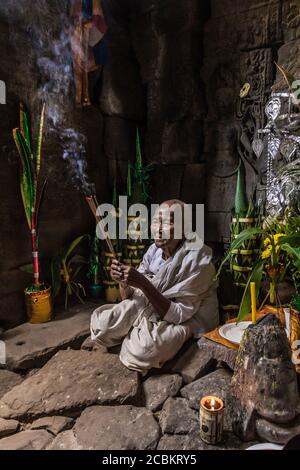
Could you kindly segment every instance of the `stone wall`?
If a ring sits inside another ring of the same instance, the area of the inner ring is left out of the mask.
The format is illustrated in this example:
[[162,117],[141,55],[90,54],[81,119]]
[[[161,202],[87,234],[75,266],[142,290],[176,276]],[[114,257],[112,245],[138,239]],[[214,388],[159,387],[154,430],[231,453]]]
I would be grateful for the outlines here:
[[[63,111],[63,127],[73,128],[87,136],[87,158],[100,200],[109,200],[115,176],[120,194],[125,192],[128,162],[135,156],[135,127],[141,130],[144,159],[154,165],[152,192],[153,202],[175,197],[190,203],[206,203],[206,240],[218,248],[228,235],[231,208],[233,204],[236,177],[235,172],[240,152],[251,162],[252,157],[246,137],[258,126],[263,125],[263,107],[276,76],[274,59],[287,66],[293,63],[296,73],[298,68],[300,2],[287,0],[122,0],[102,0],[110,26],[109,43],[110,61],[102,70],[91,74],[91,89],[94,105],[81,111],[74,108],[74,89],[51,97],[51,103],[57,102]],[[1,219],[0,258],[0,323],[10,326],[24,320],[22,289],[31,282],[30,276],[21,272],[18,267],[31,261],[29,236],[23,213],[18,185],[18,161],[10,130],[18,124],[18,101],[25,100],[35,124],[41,107],[41,97],[37,92],[45,80],[37,59],[53,56],[53,45],[59,38],[68,16],[69,0],[42,0],[36,3],[29,0],[7,0],[0,9],[0,80],[6,81],[8,93],[7,105],[0,105],[1,158],[0,173],[0,215]],[[93,221],[79,192],[75,189],[68,169],[62,159],[64,142],[51,128],[51,115],[47,121],[43,153],[43,173],[50,180],[41,219],[40,249],[42,257],[50,257],[63,245],[78,235],[93,230]],[[256,184],[255,171],[247,165],[249,195]],[[245,81],[252,85],[249,94],[243,101],[239,100],[239,92]],[[70,56],[67,41],[62,52]]]
[[[38,95],[43,79],[41,69],[38,65],[38,58],[53,58],[53,48],[60,35],[69,6],[67,1],[56,0],[36,2],[25,0],[18,2],[10,0],[0,6],[0,79],[6,81],[7,93],[7,105],[0,105],[0,133],[1,137],[0,150],[0,218],[1,222],[0,249],[0,324],[6,327],[19,323],[25,319],[23,289],[32,282],[32,276],[21,271],[19,267],[31,262],[30,237],[23,210],[19,188],[19,161],[12,137],[12,129],[19,125],[18,109],[20,99],[26,104],[35,132],[41,110],[42,101]],[[48,258],[57,253],[60,248],[69,243],[78,236],[93,229],[93,219],[82,196],[74,187],[69,170],[62,158],[64,145],[57,132],[52,127],[50,101],[59,105],[63,113],[63,126],[73,128],[88,134],[88,161],[97,185],[99,198],[107,198],[107,191],[104,183],[107,170],[102,148],[102,136],[103,118],[99,110],[92,108],[79,113],[74,107],[74,96],[62,96],[58,93],[47,101],[46,119],[42,159],[42,176],[49,180],[40,220],[40,253],[42,258]]]
[[[205,123],[205,159],[208,163],[206,184],[207,206],[206,235],[208,242],[219,243],[229,237],[230,211],[234,204],[234,198],[236,175],[232,175],[237,165],[240,154],[251,163],[247,167],[247,188],[250,196],[259,180],[256,173],[258,164],[249,145],[249,137],[253,139],[255,130],[265,125],[263,109],[272,85],[281,78],[276,73],[275,61],[292,71],[296,77],[300,66],[298,56],[300,28],[300,2],[285,0],[211,0],[211,16],[205,26],[204,41],[204,64],[202,77],[206,87],[206,96],[209,110]],[[240,91],[245,82],[251,85],[249,94],[243,99],[239,98]]]

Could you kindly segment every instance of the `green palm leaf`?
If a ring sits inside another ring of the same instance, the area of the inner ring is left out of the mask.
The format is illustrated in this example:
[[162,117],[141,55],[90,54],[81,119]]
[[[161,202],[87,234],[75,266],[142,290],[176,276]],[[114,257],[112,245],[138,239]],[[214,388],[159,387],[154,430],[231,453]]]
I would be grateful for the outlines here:
[[45,103],[43,106],[41,115],[40,120],[38,135],[37,147],[36,158],[36,171],[37,175],[39,175],[41,164],[41,153],[42,141],[44,125],[45,107]]
[[282,245],[282,249],[288,253],[293,257],[294,263],[297,269],[300,270],[300,248],[296,248],[286,243],[287,244]]
[[247,229],[241,232],[232,242],[230,246],[230,248],[219,269],[217,275],[218,278],[220,274],[223,267],[228,261],[232,255],[232,251],[235,250],[239,249],[243,244],[246,241],[257,235],[262,234],[263,234],[265,230],[254,227],[253,228]]
[[30,154],[32,155],[32,149],[30,135],[28,121],[27,114],[24,107],[23,103],[20,103],[20,129],[23,136],[25,140]]
[[83,235],[74,240],[71,244],[66,253],[64,257],[64,258],[66,261],[73,252],[78,245],[85,239],[91,240],[89,235]]

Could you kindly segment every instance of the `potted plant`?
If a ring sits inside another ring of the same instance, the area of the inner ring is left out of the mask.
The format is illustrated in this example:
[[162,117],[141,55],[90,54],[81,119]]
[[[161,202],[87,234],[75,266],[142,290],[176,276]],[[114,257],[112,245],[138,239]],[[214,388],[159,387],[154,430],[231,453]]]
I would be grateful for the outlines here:
[[52,302],[51,287],[40,281],[39,264],[38,239],[39,217],[41,205],[45,191],[46,181],[40,182],[41,156],[42,141],[44,124],[45,104],[43,106],[39,124],[36,150],[33,149],[28,117],[23,104],[21,102],[20,107],[20,127],[13,130],[13,137],[19,154],[21,167],[20,176],[20,184],[22,200],[28,225],[31,235],[31,240],[33,263],[33,273],[34,283],[25,290],[25,295],[27,314],[28,318],[31,323],[43,323],[51,320],[52,312]]
[[84,235],[77,238],[67,247],[63,249],[55,256],[53,258],[51,262],[51,274],[53,290],[53,298],[55,299],[64,288],[65,307],[66,311],[68,309],[69,299],[74,295],[83,305],[84,303],[83,297],[87,296],[84,287],[78,280],[78,276],[83,268],[88,264],[87,258],[75,252],[79,245],[85,240],[90,240],[90,235]]
[[101,243],[99,239],[96,234],[91,244],[90,250],[88,271],[89,287],[90,294],[93,299],[103,299],[105,293],[104,286],[103,282],[104,274],[100,257],[101,257]]
[[[104,267],[105,279],[103,283],[105,287],[105,298],[108,303],[116,303],[121,300],[119,284],[111,278],[110,273],[112,261],[114,257],[116,255],[118,259],[122,259],[121,243],[117,234],[116,239],[112,240],[112,244],[114,251],[115,255],[110,252],[104,250]],[[118,200],[116,184],[115,180],[114,184],[112,205],[116,210],[116,217],[117,219],[116,224],[118,228],[118,220],[120,215],[119,213],[117,201]]]
[[[136,137],[136,157],[134,163],[129,162],[128,168],[127,185],[127,193],[129,204],[147,204],[150,198],[149,192],[150,190],[150,174],[152,170],[152,165],[144,165],[142,157],[140,137],[138,129],[137,128]],[[146,247],[144,242],[140,234],[140,227],[136,222],[136,217],[132,217],[128,216],[128,237],[127,242],[124,246],[124,263],[136,267],[141,263]]]
[[295,283],[299,282],[300,268],[300,217],[286,214],[284,221],[273,219],[266,219],[262,226],[246,229],[239,234],[232,242],[228,252],[219,270],[219,274],[223,266],[230,258],[233,252],[241,247],[248,240],[256,236],[260,236],[261,242],[258,251],[257,261],[254,265],[249,275],[240,306],[239,312],[238,321],[242,321],[249,313],[251,309],[250,292],[250,283],[255,281],[257,288],[257,296],[259,296],[263,280],[267,281],[268,287],[268,292],[263,302],[263,305],[268,301],[276,307],[281,307],[281,301],[278,294],[278,289],[282,281],[287,280]]

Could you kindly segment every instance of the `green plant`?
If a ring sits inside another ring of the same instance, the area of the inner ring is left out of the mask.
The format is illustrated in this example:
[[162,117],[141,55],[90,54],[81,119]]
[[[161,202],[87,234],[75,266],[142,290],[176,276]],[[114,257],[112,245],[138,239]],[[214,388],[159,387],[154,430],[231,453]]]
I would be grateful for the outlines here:
[[100,285],[106,277],[101,261],[101,242],[99,238],[98,238],[96,234],[91,244],[88,265],[88,277],[92,285]]
[[218,273],[219,275],[224,265],[231,257],[233,252],[239,249],[245,242],[255,236],[260,236],[261,243],[258,252],[258,258],[249,275],[240,306],[238,321],[242,321],[249,312],[251,308],[250,287],[250,282],[255,282],[257,287],[257,298],[264,278],[269,281],[270,287],[268,296],[271,302],[280,305],[277,293],[278,284],[284,279],[289,279],[295,284],[299,283],[300,261],[300,217],[290,217],[287,215],[284,221],[272,220],[266,220],[262,227],[255,227],[245,230],[241,233],[233,240],[226,256],[222,263]]
[[87,258],[75,252],[79,245],[85,240],[90,241],[90,235],[84,235],[77,238],[66,248],[62,249],[60,253],[53,258],[51,264],[51,273],[53,292],[53,297],[56,298],[60,292],[62,288],[65,288],[65,308],[68,309],[68,299],[74,294],[80,302],[84,303],[81,295],[85,296],[86,294],[83,285],[76,280],[83,267],[88,264]]
[[296,294],[293,298],[291,302],[291,307],[295,310],[299,312],[300,312],[300,295],[298,294]]
[[137,128],[136,139],[136,158],[134,163],[130,162],[128,166],[127,189],[127,195],[129,200],[131,204],[139,203],[141,204],[145,204],[149,201],[150,197],[150,175],[152,171],[153,167],[151,164],[147,165],[144,165],[142,157],[140,138],[138,129]]
[[36,149],[34,152],[33,148],[28,118],[23,104],[21,102],[20,107],[20,127],[13,130],[13,137],[19,154],[21,165],[20,180],[21,196],[29,229],[31,233],[31,239],[33,262],[33,266],[34,286],[30,287],[30,290],[35,291],[44,290],[45,286],[40,283],[39,264],[38,241],[39,215],[40,209],[44,194],[46,185],[46,180],[40,186],[39,181],[41,162],[41,152],[44,123],[45,105],[43,106],[39,124]]

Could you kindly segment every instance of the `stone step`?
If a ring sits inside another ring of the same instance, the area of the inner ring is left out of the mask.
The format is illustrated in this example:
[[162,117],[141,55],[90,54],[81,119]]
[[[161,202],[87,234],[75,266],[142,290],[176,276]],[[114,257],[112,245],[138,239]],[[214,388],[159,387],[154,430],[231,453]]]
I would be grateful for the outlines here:
[[90,303],[73,307],[67,312],[57,315],[55,319],[48,323],[40,324],[34,324],[26,323],[5,332],[0,339],[5,342],[7,358],[6,365],[9,370],[27,370],[41,367],[53,356],[60,350],[70,347],[74,349],[80,349],[83,342],[90,334],[89,322],[91,314],[98,304]]

